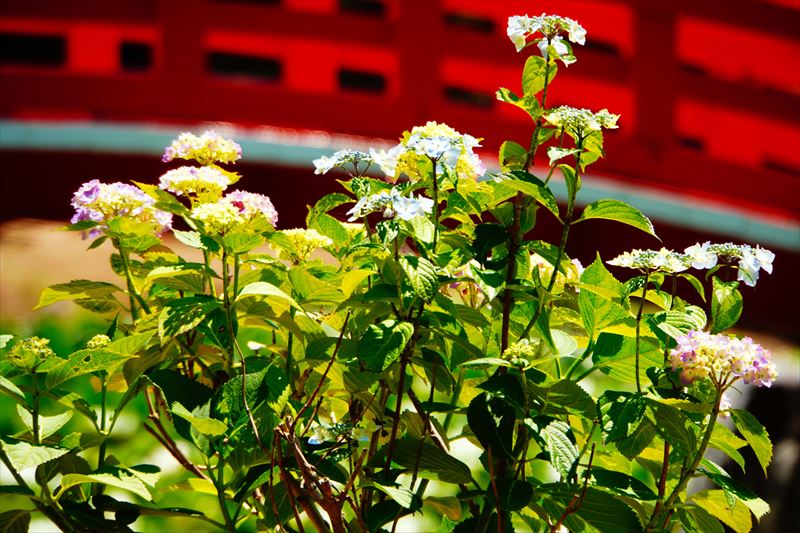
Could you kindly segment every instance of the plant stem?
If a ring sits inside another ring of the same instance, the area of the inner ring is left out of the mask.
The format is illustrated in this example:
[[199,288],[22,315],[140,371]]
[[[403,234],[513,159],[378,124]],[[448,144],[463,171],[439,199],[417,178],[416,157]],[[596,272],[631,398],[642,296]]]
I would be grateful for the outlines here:
[[439,234],[439,215],[438,180],[436,168],[437,166],[437,160],[431,158],[432,168],[432,190],[434,227],[433,244],[433,253],[435,256],[437,247]]
[[640,329],[641,321],[646,301],[650,272],[649,270],[646,270],[641,301],[636,317],[635,334],[635,372],[637,392],[641,394],[640,371]]
[[107,374],[104,370],[100,375],[101,385],[101,404],[100,427],[99,427],[102,438],[98,454],[98,469],[102,467],[105,461],[107,434],[106,430],[107,408]]
[[676,485],[661,508],[657,504],[645,530],[646,533],[666,528],[665,522],[672,513],[675,502],[686,487],[702,460],[707,448],[720,411],[720,404],[725,387],[719,385],[717,391],[714,406],[710,414],[709,421],[702,441],[696,455],[688,468],[684,469]]
[[138,319],[138,311],[135,304],[138,303],[144,312],[149,314],[151,311],[147,303],[137,290],[134,283],[130,261],[129,252],[117,241],[113,241],[119,252],[125,275],[129,294],[132,319],[135,323]]
[[217,477],[214,482],[217,492],[218,501],[223,518],[225,522],[227,531],[230,533],[235,533],[236,527],[231,517],[228,509],[225,495],[224,472],[225,462],[221,451],[218,452]]
[[39,426],[40,404],[40,391],[38,387],[38,374],[34,371],[31,376],[33,392],[32,424],[32,436],[34,445],[40,445],[40,430]]

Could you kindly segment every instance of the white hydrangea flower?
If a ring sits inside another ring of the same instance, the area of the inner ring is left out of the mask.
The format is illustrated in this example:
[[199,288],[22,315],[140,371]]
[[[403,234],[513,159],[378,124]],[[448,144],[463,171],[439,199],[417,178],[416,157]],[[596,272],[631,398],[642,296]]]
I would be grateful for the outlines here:
[[381,169],[387,177],[391,178],[395,177],[399,157],[407,151],[406,147],[402,144],[399,144],[388,150],[380,150],[380,151],[370,148],[370,157]]
[[312,161],[315,167],[315,174],[324,174],[336,167],[343,167],[348,164],[356,165],[363,161],[368,163],[372,163],[371,155],[360,151],[354,150],[344,149],[336,152],[331,156],[323,156]]
[[709,269],[716,266],[718,259],[717,255],[709,249],[710,245],[710,241],[707,241],[702,244],[698,243],[687,248],[683,251],[689,256],[692,268],[699,269]]
[[419,216],[424,216],[432,212],[433,204],[433,200],[421,196],[417,198],[413,197],[398,197],[392,202],[392,207],[398,218],[407,221]]

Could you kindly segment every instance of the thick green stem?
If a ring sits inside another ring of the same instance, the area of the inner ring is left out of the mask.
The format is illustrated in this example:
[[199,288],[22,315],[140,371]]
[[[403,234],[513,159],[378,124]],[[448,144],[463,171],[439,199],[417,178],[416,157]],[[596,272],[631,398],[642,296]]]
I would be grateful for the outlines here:
[[226,526],[226,530],[230,533],[235,533],[236,527],[234,522],[227,507],[227,501],[225,495],[224,472],[225,462],[221,450],[218,454],[217,473],[217,477],[214,481],[218,499],[219,506]]
[[637,392],[641,394],[640,371],[640,328],[647,295],[650,272],[649,269],[645,274],[643,289],[640,305],[636,316],[635,335],[635,375]]
[[132,319],[135,323],[138,319],[138,311],[136,304],[137,302],[144,312],[149,314],[151,311],[148,304],[139,293],[135,286],[131,269],[129,252],[120,245],[119,241],[113,241],[118,250],[121,259],[129,293],[131,314]]
[[646,533],[658,530],[666,529],[666,521],[672,513],[675,502],[686,487],[689,481],[693,476],[704,456],[714,429],[720,410],[720,405],[725,388],[720,385],[717,390],[714,406],[711,412],[706,430],[697,453],[689,467],[684,469],[676,485],[670,494],[661,506],[657,505],[645,530]]
[[203,250],[203,253],[205,269],[203,281],[204,283],[204,290],[207,283],[209,291],[212,296],[216,297],[216,289],[213,278],[211,275],[211,264],[210,255],[207,250]]
[[107,373],[103,371],[100,376],[101,384],[101,408],[99,432],[102,438],[99,448],[98,457],[98,469],[103,467],[105,460],[106,449],[108,433],[106,430],[107,412],[107,386],[108,377]]
[[437,173],[436,168],[437,164],[437,160],[431,158],[432,170],[432,189],[433,211],[433,222],[434,226],[433,245],[433,252],[434,256],[436,253],[439,235],[439,201],[438,194],[439,190]]
[[37,445],[41,444],[40,439],[39,417],[40,415],[40,391],[38,387],[38,374],[34,371],[31,375],[31,377],[33,392],[32,422],[32,433],[33,443]]

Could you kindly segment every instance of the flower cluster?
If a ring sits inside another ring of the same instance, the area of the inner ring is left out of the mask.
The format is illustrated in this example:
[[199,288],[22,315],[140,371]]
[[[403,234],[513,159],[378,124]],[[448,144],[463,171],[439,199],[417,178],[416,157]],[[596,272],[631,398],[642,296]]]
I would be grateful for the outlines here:
[[543,13],[540,17],[514,16],[508,18],[507,34],[518,52],[529,45],[528,38],[538,32],[542,37],[532,41],[536,43],[543,57],[548,60],[550,51],[567,66],[576,60],[572,52],[571,47],[564,39],[563,34],[567,35],[568,41],[581,45],[585,44],[586,30],[576,21],[569,18],[551,15],[547,15]]
[[336,152],[331,156],[323,156],[312,161],[315,167],[315,174],[324,174],[336,167],[342,168],[348,165],[353,165],[356,170],[359,163],[363,162],[367,163],[367,168],[373,161],[372,157],[368,154],[360,151],[344,149]]
[[[172,215],[157,209],[153,206],[155,201],[136,186],[118,182],[108,184],[102,183],[95,179],[85,183],[74,193],[71,203],[75,211],[70,223],[85,221],[103,223],[115,217],[129,217],[137,221],[151,223],[155,233],[159,235],[169,230],[172,223]],[[98,235],[101,231],[96,228],[89,232],[90,237]]]
[[635,249],[630,252],[626,252],[611,260],[607,261],[608,264],[627,268],[636,269],[645,272],[677,273],[688,269],[691,263],[687,255],[664,248],[657,250],[645,250]]
[[746,384],[770,387],[777,376],[777,370],[771,359],[770,352],[754,342],[748,337],[741,339],[720,334],[712,334],[701,331],[691,331],[677,339],[677,347],[670,351],[670,362],[673,370],[680,370],[681,381],[687,385],[695,380],[710,377],[717,385],[726,386],[741,377]]
[[412,180],[417,181],[423,178],[420,168],[428,159],[436,163],[437,174],[441,172],[443,167],[455,171],[458,176],[464,178],[472,178],[482,175],[486,169],[474,149],[480,146],[480,140],[468,134],[462,134],[445,124],[429,121],[423,126],[416,126],[409,132],[405,132],[399,144],[389,150],[370,150],[370,158],[380,166],[387,178],[395,178],[404,173]]
[[706,242],[688,247],[685,252],[691,259],[693,268],[713,268],[717,263],[720,257],[729,261],[738,260],[738,271],[737,278],[749,286],[755,286],[759,276],[759,271],[763,270],[771,274],[773,269],[772,263],[776,255],[772,251],[758,246],[754,248],[748,245],[738,245],[731,243],[713,244]]
[[183,166],[176,169],[171,170],[162,175],[159,180],[159,186],[179,196],[185,195],[191,199],[196,199],[201,202],[208,201],[214,201],[219,198],[224,190],[235,181],[236,174],[225,172],[213,166],[195,167]]
[[424,216],[431,213],[433,208],[433,200],[420,196],[402,196],[398,189],[394,188],[388,191],[382,191],[378,193],[360,198],[357,202],[347,213],[350,217],[348,221],[353,222],[373,212],[382,211],[386,218],[394,216],[407,221],[419,216]]
[[188,132],[181,133],[165,150],[162,161],[167,162],[177,159],[195,160],[202,165],[208,165],[215,162],[226,163],[233,163],[241,158],[242,152],[240,145],[231,140],[224,138],[212,130],[204,132],[200,137]]
[[48,346],[50,341],[46,339],[38,337],[32,337],[18,341],[10,351],[7,356],[9,363],[18,368],[28,370],[32,370],[46,359],[55,356],[54,351]]
[[550,110],[543,116],[547,121],[553,125],[562,129],[575,138],[584,138],[594,131],[599,131],[603,129],[616,129],[619,115],[610,113],[606,108],[596,113],[588,109],[569,107],[571,106],[560,106]]
[[194,207],[191,212],[192,217],[203,224],[206,232],[222,235],[228,232],[238,225],[244,224],[246,220],[238,208],[230,202],[222,200],[216,202],[203,203]]
[[257,216],[262,215],[275,227],[278,221],[278,213],[268,196],[239,190],[234,190],[226,195],[223,200],[231,204],[238,209],[241,215],[247,219],[251,219]]
[[281,249],[280,256],[295,263],[308,259],[315,250],[333,245],[333,240],[312,229],[295,228],[291,229],[281,230],[280,233],[286,237],[291,244],[291,250]]
[[107,346],[111,343],[111,339],[107,335],[99,334],[92,337],[87,343],[87,349],[98,349],[103,348]]

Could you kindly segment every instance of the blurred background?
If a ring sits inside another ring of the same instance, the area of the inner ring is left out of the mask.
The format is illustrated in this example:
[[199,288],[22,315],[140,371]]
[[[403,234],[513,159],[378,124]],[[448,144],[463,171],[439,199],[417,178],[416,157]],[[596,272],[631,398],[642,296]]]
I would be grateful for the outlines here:
[[[302,226],[308,204],[338,187],[333,178],[314,175],[311,160],[344,147],[361,148],[393,144],[402,131],[432,119],[484,139],[481,156],[491,169],[502,141],[528,142],[532,126],[526,113],[495,100],[494,91],[502,86],[518,92],[525,54],[517,54],[505,35],[508,15],[554,13],[577,19],[588,31],[586,47],[576,46],[577,64],[560,68],[547,104],[608,109],[621,115],[620,129],[606,134],[606,159],[592,166],[579,199],[586,203],[605,197],[624,200],[650,215],[665,246],[676,249],[707,240],[759,244],[776,252],[774,275],[764,276],[755,289],[743,287],[746,305],[739,329],[772,349],[782,374],[775,387],[733,400],[748,404],[774,437],[776,458],[768,482],[757,468],[738,474],[772,503],[774,511],[762,521],[759,531],[800,530],[800,460],[800,354],[800,291],[795,280],[800,264],[800,0],[537,1],[421,0],[46,0],[2,0],[0,14],[0,333],[50,335],[57,352],[66,353],[105,326],[67,306],[32,312],[42,287],[75,278],[113,279],[103,248],[87,252],[77,235],[55,231],[71,216],[70,197],[86,180],[155,182],[166,169],[159,159],[163,149],[179,132],[213,128],[242,144],[244,188],[269,195],[280,213],[280,228]],[[663,243],[622,226],[596,221],[574,227],[567,252],[588,264],[598,249],[605,260],[634,247],[659,248]],[[540,221],[537,238],[556,239],[557,229],[551,220]],[[556,182],[555,192],[565,198],[565,187]]]

